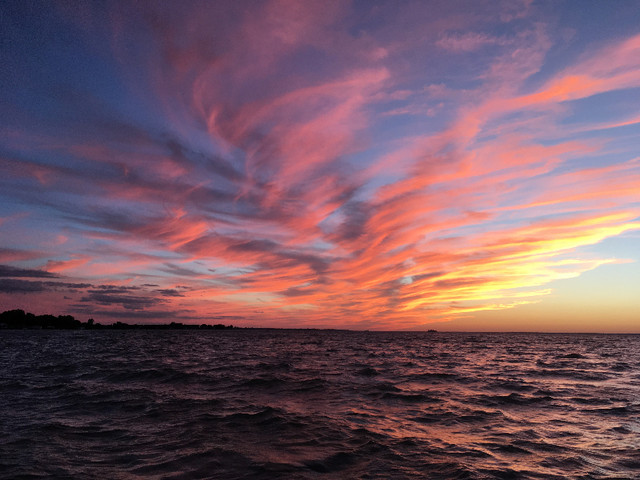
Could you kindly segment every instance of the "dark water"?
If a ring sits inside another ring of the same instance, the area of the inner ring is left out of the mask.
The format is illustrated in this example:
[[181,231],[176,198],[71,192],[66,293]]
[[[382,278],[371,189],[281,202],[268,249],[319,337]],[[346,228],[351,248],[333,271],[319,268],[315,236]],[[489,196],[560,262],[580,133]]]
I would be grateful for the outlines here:
[[249,330],[243,331],[0,331],[0,478],[33,478],[149,478],[362,479],[585,478],[640,478],[640,336],[586,335],[402,333]]

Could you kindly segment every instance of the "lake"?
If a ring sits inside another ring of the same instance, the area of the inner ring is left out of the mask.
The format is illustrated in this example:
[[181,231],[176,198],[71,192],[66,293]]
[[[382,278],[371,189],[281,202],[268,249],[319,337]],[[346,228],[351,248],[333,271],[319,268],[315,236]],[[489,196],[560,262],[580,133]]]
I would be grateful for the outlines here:
[[237,329],[225,331],[0,331],[0,478],[221,479],[578,479],[640,478],[640,335],[384,332]]

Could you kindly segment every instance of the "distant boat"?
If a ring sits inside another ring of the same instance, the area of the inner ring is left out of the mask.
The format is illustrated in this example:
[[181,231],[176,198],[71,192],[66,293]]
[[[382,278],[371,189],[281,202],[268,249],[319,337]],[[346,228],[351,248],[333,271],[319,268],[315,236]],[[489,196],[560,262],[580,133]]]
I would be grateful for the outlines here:
[[427,329],[427,333],[437,333],[437,330],[433,329],[429,329],[428,331]]

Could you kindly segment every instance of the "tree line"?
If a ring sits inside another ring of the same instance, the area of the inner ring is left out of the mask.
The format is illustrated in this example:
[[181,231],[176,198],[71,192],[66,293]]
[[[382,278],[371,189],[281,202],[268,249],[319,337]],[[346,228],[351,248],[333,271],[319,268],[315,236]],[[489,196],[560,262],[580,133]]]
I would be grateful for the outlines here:
[[192,330],[195,329],[229,329],[238,328],[231,325],[218,324],[212,325],[206,324],[196,325],[173,322],[166,324],[130,324],[119,321],[109,325],[104,325],[97,323],[92,319],[82,322],[76,319],[71,315],[62,315],[56,316],[48,314],[42,315],[36,315],[32,313],[28,313],[20,309],[6,311],[0,314],[0,328],[15,329],[56,329],[64,330],[87,329],[184,329]]

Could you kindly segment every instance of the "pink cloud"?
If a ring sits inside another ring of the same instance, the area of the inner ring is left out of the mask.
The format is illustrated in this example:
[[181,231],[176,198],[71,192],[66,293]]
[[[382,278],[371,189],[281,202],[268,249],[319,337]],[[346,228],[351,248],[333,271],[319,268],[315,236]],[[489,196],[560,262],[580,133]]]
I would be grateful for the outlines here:
[[81,257],[68,260],[59,261],[49,260],[46,265],[45,270],[51,272],[57,273],[75,269],[88,263],[91,259],[85,256],[81,256]]
[[[57,221],[50,238],[66,238],[45,254],[9,249],[0,251],[7,262],[47,261],[47,271],[101,283],[74,300],[108,314],[115,307],[140,313],[180,312],[192,320],[217,316],[235,317],[252,326],[270,319],[283,325],[349,325],[380,328],[414,328],[431,321],[445,321],[483,311],[515,308],[548,296],[551,281],[573,277],[618,258],[584,253],[586,247],[640,228],[637,196],[640,186],[638,162],[625,157],[627,149],[594,168],[597,158],[611,153],[614,131],[585,139],[582,132],[637,124],[636,116],[570,125],[562,123],[574,103],[601,93],[640,86],[639,36],[606,46],[554,73],[544,69],[554,36],[544,24],[527,23],[528,28],[499,35],[481,28],[489,20],[478,11],[421,23],[428,12],[418,1],[376,31],[377,8],[367,10],[369,30],[357,32],[349,5],[342,2],[276,2],[222,8],[219,17],[157,4],[155,16],[133,7],[113,12],[113,49],[130,88],[153,104],[158,117],[143,128],[127,123],[113,125],[100,117],[97,139],[69,134],[67,138],[43,137],[32,145],[14,135],[10,146],[31,159],[6,159],[5,170],[12,178],[43,190]],[[503,12],[501,22],[526,19],[534,7],[527,1]],[[468,66],[454,65],[449,52],[474,52]],[[25,205],[42,192],[33,187],[26,193],[12,187]],[[430,112],[406,126],[406,116]],[[496,51],[489,57],[479,57],[484,50]],[[33,224],[48,220],[42,212]]]

